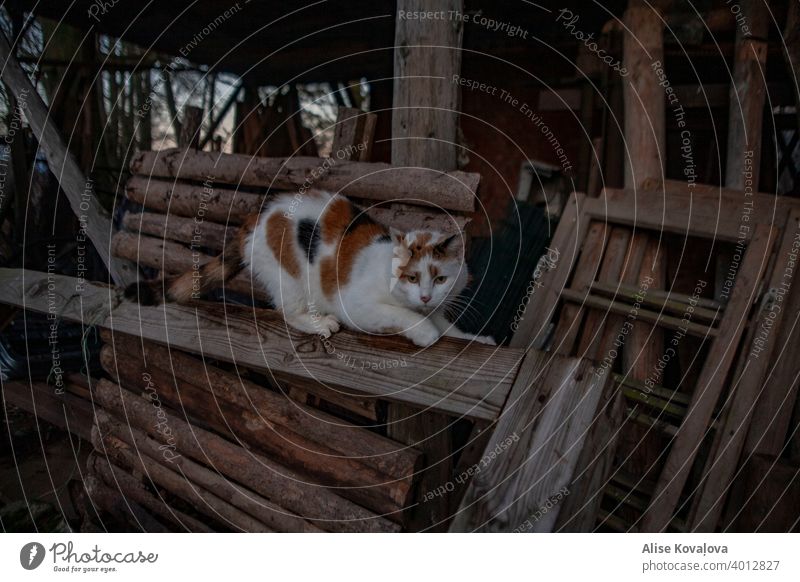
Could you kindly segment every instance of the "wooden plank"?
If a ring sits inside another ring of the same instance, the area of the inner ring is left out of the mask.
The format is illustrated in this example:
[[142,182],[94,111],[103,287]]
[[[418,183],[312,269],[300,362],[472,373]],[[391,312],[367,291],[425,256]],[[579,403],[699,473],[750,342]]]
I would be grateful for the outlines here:
[[[606,189],[607,198],[590,199],[585,202],[585,213],[592,220],[603,220],[644,230],[707,238],[728,242],[737,242],[741,238],[748,241],[753,235],[752,224],[775,224],[778,220],[774,217],[770,222],[765,215],[755,217],[748,208],[745,212],[744,199],[740,198],[739,211],[729,212],[729,207],[721,209],[718,205],[702,203],[696,199],[693,204],[690,196],[674,198],[650,191],[610,191]],[[746,212],[749,219],[741,219]]]
[[590,222],[582,212],[586,197],[581,193],[574,193],[568,201],[549,246],[556,260],[552,269],[543,269],[537,287],[530,297],[522,317],[519,321],[517,329],[510,342],[510,347],[521,348],[535,347],[542,348],[548,336],[548,326],[559,304],[560,293],[566,286],[578,256],[578,251]]
[[[460,86],[453,78],[461,73],[461,46],[464,26],[460,19],[415,19],[398,17],[395,22],[394,89],[392,115],[392,163],[396,165],[450,170],[457,168],[458,114],[460,107]],[[412,14],[434,10],[449,14],[464,13],[464,0],[398,0],[397,11]]]
[[30,384],[19,381],[7,381],[2,384],[2,397],[4,406],[14,405],[63,430],[69,432],[86,441],[90,441],[93,413],[92,403],[69,393],[57,393],[55,388],[43,382],[34,382]]
[[33,271],[2,269],[0,273],[0,302],[22,306],[45,314],[54,307],[64,320],[84,322],[228,362],[268,374],[279,373],[327,384],[348,393],[352,385],[361,393],[433,409],[446,414],[491,420],[499,414],[515,376],[522,354],[521,350],[472,344],[446,337],[425,350],[419,351],[403,338],[371,336],[344,331],[334,335],[326,349],[319,337],[288,330],[280,314],[273,311],[210,303],[148,307],[120,300],[117,290],[98,284],[86,284],[81,294],[75,293],[76,278],[51,276],[52,289],[48,291],[48,274]]
[[[778,295],[776,290],[782,287],[786,273],[787,260],[795,251],[795,228],[784,232],[779,249],[775,266],[767,282],[767,300],[762,302],[753,322],[754,332],[752,344],[747,346],[740,375],[733,381],[731,391],[726,404],[721,430],[716,431],[711,454],[702,477],[701,490],[696,493],[689,520],[692,531],[714,531],[721,516],[727,497],[745,442],[752,415],[763,390],[770,383],[769,376],[775,360],[774,351],[782,347],[777,341],[787,313],[782,307],[783,295]],[[790,215],[789,224],[796,225],[800,222],[800,209]],[[791,319],[790,312],[787,319]]]
[[1,74],[4,81],[16,98],[39,144],[40,150],[45,154],[51,171],[58,181],[81,225],[116,284],[125,286],[138,280],[138,268],[128,261],[116,259],[110,254],[110,240],[115,230],[108,214],[95,197],[93,183],[86,178],[70,152],[52,121],[48,109],[15,58],[5,36],[0,34],[0,60],[3,64]]
[[615,469],[615,455],[617,448],[617,442],[625,419],[622,393],[614,382],[608,382],[596,415],[592,422],[577,464],[572,481],[568,486],[569,494],[564,500],[554,530],[561,532],[590,532],[594,530],[597,523],[604,491]]
[[476,193],[480,178],[479,174],[456,171],[442,171],[420,167],[397,167],[383,163],[371,163],[309,157],[273,158],[178,149],[168,149],[157,152],[141,152],[131,159],[131,172],[142,176],[190,180],[202,182],[211,178],[212,182],[244,186],[253,186],[295,191],[312,187],[340,193],[357,198],[385,201],[401,201],[462,212],[474,212]]
[[558,502],[570,493],[568,488],[576,474],[579,458],[609,378],[597,376],[590,361],[532,352],[528,354],[484,455],[488,460],[475,476],[451,527],[451,531],[522,531],[541,532],[553,530],[561,508]]
[[776,237],[777,229],[768,226],[758,225],[747,249],[736,279],[733,291],[718,329],[718,333],[706,356],[706,362],[699,376],[686,417],[673,440],[665,465],[659,477],[650,505],[641,522],[641,531],[650,532],[664,531],[670,523],[703,438],[707,431],[714,409],[722,391],[727,384],[727,377],[745,327],[748,312],[758,293],[764,271]]
[[743,475],[744,487],[743,505],[736,508],[736,520],[728,531],[748,533],[788,533],[797,531],[797,525],[800,520],[800,465],[777,457],[764,455],[755,455],[748,464]]

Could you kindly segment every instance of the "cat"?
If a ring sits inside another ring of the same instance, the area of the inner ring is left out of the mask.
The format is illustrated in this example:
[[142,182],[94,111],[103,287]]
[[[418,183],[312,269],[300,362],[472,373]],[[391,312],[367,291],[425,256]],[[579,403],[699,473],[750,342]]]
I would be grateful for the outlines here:
[[459,295],[466,287],[469,277],[464,258],[463,236],[424,230],[401,232],[381,226],[344,196],[319,190],[310,190],[302,194],[283,194],[271,199],[261,212],[247,218],[235,239],[227,244],[224,253],[199,268],[169,281],[130,286],[125,295],[146,304],[158,304],[161,291],[166,288],[166,299],[180,303],[195,299],[221,285],[244,268],[249,269],[254,279],[264,287],[289,326],[303,332],[328,338],[343,326],[352,330],[376,334],[401,334],[420,347],[431,346],[443,335],[494,345],[494,338],[462,332],[445,315],[459,305]]

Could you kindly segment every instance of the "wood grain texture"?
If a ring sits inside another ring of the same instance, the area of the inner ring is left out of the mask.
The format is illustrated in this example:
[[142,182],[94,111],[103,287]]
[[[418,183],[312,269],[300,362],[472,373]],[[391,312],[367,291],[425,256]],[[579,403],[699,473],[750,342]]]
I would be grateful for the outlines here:
[[214,182],[244,186],[253,186],[295,191],[311,183],[313,187],[369,200],[394,201],[437,207],[463,212],[474,212],[477,187],[480,179],[479,174],[456,171],[442,171],[420,167],[396,167],[388,164],[332,160],[308,157],[274,158],[255,157],[241,154],[229,154],[170,149],[157,152],[141,152],[132,158],[131,173],[154,178],[179,178],[185,180],[205,181],[211,177]]
[[434,409],[446,414],[491,420],[497,417],[505,401],[522,357],[521,350],[487,346],[446,338],[425,350],[418,350],[403,338],[371,336],[344,331],[333,337],[327,350],[319,338],[290,330],[277,312],[212,303],[199,303],[193,306],[170,304],[157,307],[143,307],[120,299],[115,289],[96,284],[86,284],[82,292],[75,291],[77,279],[54,275],[52,291],[48,291],[48,274],[22,270],[1,269],[0,274],[0,301],[46,313],[52,304],[65,320],[90,322],[113,331],[133,334],[154,342],[244,366],[269,375],[278,372],[327,384],[347,394],[354,385],[359,393]]
[[[459,18],[423,19],[398,18],[395,22],[395,35],[392,128],[392,163],[396,165],[450,170],[457,167],[457,139],[460,102],[460,86],[453,78],[461,73],[461,51],[463,24]],[[455,11],[464,14],[464,0],[399,0],[396,9],[408,13],[436,10],[451,14]]]
[[590,361],[531,351],[527,356],[481,462],[480,469],[475,475],[451,527],[451,531],[553,531],[562,506],[553,500],[557,495],[567,496],[591,425],[599,413],[598,406],[609,378],[597,376]]

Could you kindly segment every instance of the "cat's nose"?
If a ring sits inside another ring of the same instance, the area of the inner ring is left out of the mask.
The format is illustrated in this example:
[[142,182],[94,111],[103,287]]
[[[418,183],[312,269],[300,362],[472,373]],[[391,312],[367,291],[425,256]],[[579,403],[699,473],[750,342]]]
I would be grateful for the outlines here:
[[425,295],[424,296],[420,296],[420,299],[422,302],[427,304],[431,299],[431,296]]

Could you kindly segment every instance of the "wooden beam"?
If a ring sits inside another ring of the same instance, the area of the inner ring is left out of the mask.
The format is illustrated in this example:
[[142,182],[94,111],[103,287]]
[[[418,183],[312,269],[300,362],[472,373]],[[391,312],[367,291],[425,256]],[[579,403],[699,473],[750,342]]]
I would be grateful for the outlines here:
[[366,162],[371,161],[371,153],[377,119],[377,114],[367,113],[359,109],[348,107],[340,107],[338,110],[336,123],[334,127],[334,134],[331,157],[340,160],[350,160]]
[[433,409],[446,414],[491,420],[499,414],[523,354],[520,350],[493,347],[446,338],[426,350],[419,351],[403,338],[371,336],[344,331],[337,334],[324,346],[319,338],[288,329],[280,314],[272,311],[209,303],[147,307],[118,299],[114,290],[99,284],[85,284],[83,294],[75,294],[75,278],[50,275],[34,271],[2,269],[0,273],[0,301],[44,313],[53,308],[66,320],[95,324],[99,327],[131,334],[165,345],[244,366],[264,373],[310,379],[348,392],[354,385],[361,393]]
[[92,242],[98,254],[108,270],[114,282],[119,285],[127,285],[138,280],[138,270],[132,262],[116,259],[112,256],[110,250],[110,240],[115,230],[108,214],[95,197],[92,181],[88,181],[64,143],[56,127],[50,122],[48,109],[15,58],[5,36],[0,34],[0,60],[3,64],[2,77],[7,87],[11,89],[25,115],[42,151],[46,156],[51,171],[57,179],[81,225]]
[[445,16],[464,13],[464,0],[398,0],[395,27],[394,78],[394,93],[392,117],[392,163],[399,166],[427,167],[445,171],[457,168],[457,138],[460,101],[460,86],[454,79],[461,71],[461,48],[463,32],[462,20],[458,18],[426,19],[413,19],[402,15],[431,11],[444,12]]
[[195,106],[184,106],[183,119],[181,125],[181,132],[179,135],[178,143],[181,148],[190,149],[199,149],[200,130],[203,118],[203,109]]
[[170,149],[157,152],[141,152],[132,158],[131,173],[150,177],[177,178],[202,182],[208,180],[218,183],[296,191],[301,188],[307,189],[311,187],[337,192],[357,198],[434,206],[461,212],[473,212],[480,174],[455,171],[439,171],[420,167],[398,168],[388,164],[345,161],[325,158],[306,157],[276,158],[257,157],[241,154],[229,154],[176,149]]

